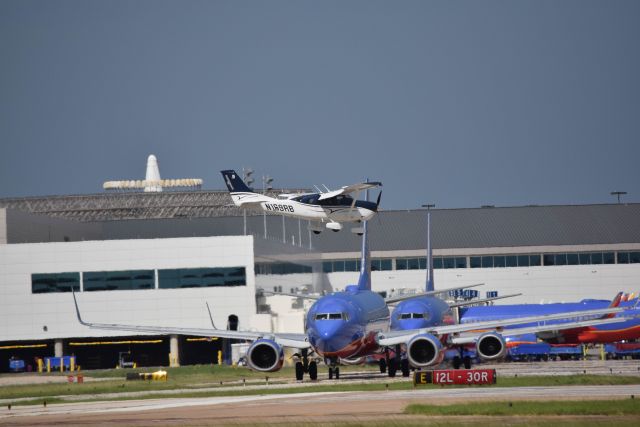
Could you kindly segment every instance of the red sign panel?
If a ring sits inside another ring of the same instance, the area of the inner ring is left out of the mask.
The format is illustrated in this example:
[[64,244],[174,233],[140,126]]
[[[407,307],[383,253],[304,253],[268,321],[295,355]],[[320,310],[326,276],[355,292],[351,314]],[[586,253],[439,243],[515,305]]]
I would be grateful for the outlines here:
[[448,370],[418,371],[414,373],[414,385],[432,384],[449,385],[471,385],[496,384],[496,374],[495,369],[478,369],[466,370],[460,369],[458,370]]

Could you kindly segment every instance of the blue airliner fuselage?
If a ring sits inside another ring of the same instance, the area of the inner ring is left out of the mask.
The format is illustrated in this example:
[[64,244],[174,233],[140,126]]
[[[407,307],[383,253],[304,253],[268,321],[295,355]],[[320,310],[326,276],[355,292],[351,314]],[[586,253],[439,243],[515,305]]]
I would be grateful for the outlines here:
[[345,291],[328,295],[315,302],[307,313],[306,322],[306,330],[311,346],[322,357],[343,359],[364,356],[378,351],[378,346],[374,338],[376,332],[387,331],[389,323],[389,311],[383,298],[376,293],[368,290],[360,290],[355,286],[349,286]]

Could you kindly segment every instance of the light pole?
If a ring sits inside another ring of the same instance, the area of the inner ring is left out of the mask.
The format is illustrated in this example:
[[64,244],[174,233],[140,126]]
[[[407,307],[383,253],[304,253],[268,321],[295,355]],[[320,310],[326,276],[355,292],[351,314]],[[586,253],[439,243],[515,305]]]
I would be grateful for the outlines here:
[[435,208],[435,204],[426,204],[421,206],[427,209],[427,292],[434,290],[433,269],[432,249],[431,242],[431,208]]
[[[263,185],[263,195],[265,195],[267,190],[271,190],[273,188],[272,186],[273,178],[267,175],[262,177]],[[267,239],[267,230],[266,215],[266,211],[263,212],[264,235],[264,239]]]
[[617,201],[619,205],[621,202],[621,195],[625,195],[628,193],[625,191],[614,191],[610,193],[610,194],[614,196],[617,196]]
[[[254,177],[253,179],[252,175],[254,171],[250,168],[245,169],[243,166],[243,179],[249,188],[251,188],[251,185],[254,181]],[[245,236],[247,232],[246,209],[243,209],[243,230]]]

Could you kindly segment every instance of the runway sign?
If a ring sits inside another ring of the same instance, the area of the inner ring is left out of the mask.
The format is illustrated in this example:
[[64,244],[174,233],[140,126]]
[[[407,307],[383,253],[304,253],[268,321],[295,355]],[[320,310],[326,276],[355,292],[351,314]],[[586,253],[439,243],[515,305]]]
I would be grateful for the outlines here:
[[438,384],[443,385],[474,385],[495,384],[497,378],[495,369],[475,369],[469,370],[460,369],[456,370],[445,370],[423,371],[418,371],[414,373],[414,385]]

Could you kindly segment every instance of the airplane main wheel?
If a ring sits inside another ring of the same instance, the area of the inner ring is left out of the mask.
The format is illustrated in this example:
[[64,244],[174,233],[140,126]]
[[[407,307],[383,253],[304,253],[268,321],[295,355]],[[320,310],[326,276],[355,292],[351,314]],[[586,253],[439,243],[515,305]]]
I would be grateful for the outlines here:
[[337,232],[341,231],[339,230],[334,229],[331,231]]
[[328,376],[329,374],[329,379],[333,379],[333,368],[331,367],[329,367]]
[[335,370],[335,379],[338,380],[340,376],[340,372],[339,367],[336,367]]
[[387,369],[387,364],[385,359],[380,359],[379,361],[379,365],[380,373],[386,373]]
[[316,379],[317,381],[317,363],[314,361],[313,361],[309,363],[309,365],[308,370],[310,379],[315,381]]
[[401,366],[402,376],[405,377],[409,377],[410,374],[409,363],[407,359],[403,359],[401,362]]
[[302,362],[296,362],[295,367],[295,372],[296,380],[299,381],[303,380],[304,368]]
[[314,234],[318,235],[319,234],[322,232],[316,230],[312,230]]
[[463,359],[463,361],[465,369],[471,369],[472,362],[470,357],[469,356],[465,356]]
[[460,357],[458,356],[454,356],[452,363],[453,365],[453,369],[459,369],[462,363],[462,361]]
[[390,358],[388,365],[388,376],[390,377],[394,377],[396,376],[397,368],[397,363],[395,359],[395,358],[391,359]]

